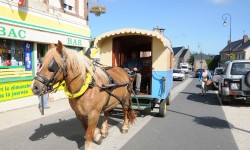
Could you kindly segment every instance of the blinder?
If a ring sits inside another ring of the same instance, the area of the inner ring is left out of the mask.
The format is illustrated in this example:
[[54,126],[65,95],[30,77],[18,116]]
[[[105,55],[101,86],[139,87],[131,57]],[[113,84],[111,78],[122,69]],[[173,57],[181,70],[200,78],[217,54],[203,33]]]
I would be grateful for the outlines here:
[[59,66],[55,60],[54,56],[48,66],[49,71],[54,72],[54,73],[58,71],[59,70]]
[[[63,72],[63,75],[65,79],[67,75],[66,72],[65,59],[64,62],[65,63],[63,67],[59,67],[59,66],[54,57],[53,57],[48,66],[48,70],[51,72],[53,72],[53,74],[49,79],[45,76],[39,72],[37,72],[37,74],[35,75],[37,75],[34,79],[40,82],[46,86],[46,92],[50,92],[54,90],[53,85],[54,85],[54,81],[55,83],[62,72]],[[62,57],[64,60],[63,54]],[[60,68],[60,73],[59,71]],[[61,84],[60,82],[59,84]],[[44,90],[43,92],[45,92]]]

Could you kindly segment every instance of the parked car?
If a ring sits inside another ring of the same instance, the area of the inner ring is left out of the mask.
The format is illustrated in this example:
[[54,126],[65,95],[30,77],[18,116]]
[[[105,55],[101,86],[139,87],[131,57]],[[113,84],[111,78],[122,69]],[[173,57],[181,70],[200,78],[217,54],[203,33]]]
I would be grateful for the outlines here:
[[195,71],[195,77],[198,78],[200,74],[200,73],[204,71],[204,69],[200,69],[202,68],[198,69]]
[[221,77],[223,71],[223,67],[216,67],[213,73],[213,79],[212,77],[213,84],[216,89],[218,89],[219,78]]
[[180,69],[174,69],[173,72],[173,80],[185,80],[185,71],[184,71]]
[[225,63],[225,65],[223,73],[219,79],[219,87],[218,92],[221,97],[222,104],[226,104],[229,102],[239,99],[250,100],[250,60],[232,60],[234,61],[229,61]]

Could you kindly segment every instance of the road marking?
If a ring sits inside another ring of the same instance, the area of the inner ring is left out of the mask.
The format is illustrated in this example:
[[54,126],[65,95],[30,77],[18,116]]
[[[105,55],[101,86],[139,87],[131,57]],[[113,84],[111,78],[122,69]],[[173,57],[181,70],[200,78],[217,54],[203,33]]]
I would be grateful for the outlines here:
[[191,83],[190,82],[194,79],[193,78],[189,78],[187,79],[180,84],[175,87],[175,88],[171,90],[171,102],[174,98],[175,100],[175,98],[180,92],[184,90],[187,85]]

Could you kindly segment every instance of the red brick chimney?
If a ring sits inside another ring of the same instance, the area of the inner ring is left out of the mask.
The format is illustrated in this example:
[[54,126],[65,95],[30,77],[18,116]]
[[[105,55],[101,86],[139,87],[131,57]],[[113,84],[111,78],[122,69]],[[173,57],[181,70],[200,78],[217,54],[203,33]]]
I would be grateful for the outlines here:
[[243,43],[247,42],[249,39],[248,35],[245,34],[243,37]]

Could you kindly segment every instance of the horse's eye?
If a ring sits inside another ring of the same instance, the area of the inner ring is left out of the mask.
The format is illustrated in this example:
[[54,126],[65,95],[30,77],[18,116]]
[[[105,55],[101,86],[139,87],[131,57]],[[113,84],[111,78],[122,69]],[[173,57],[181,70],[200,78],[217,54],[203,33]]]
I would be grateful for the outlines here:
[[49,71],[53,72],[57,72],[59,68],[58,64],[57,63],[53,57],[52,59],[48,66]]

